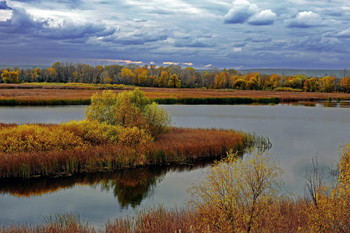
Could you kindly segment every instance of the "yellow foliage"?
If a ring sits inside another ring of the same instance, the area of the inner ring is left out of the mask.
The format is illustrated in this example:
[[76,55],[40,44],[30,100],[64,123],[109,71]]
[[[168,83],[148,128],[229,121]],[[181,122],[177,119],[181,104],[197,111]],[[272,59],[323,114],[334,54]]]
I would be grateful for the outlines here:
[[6,128],[0,131],[0,151],[5,153],[20,152],[26,152],[49,151],[51,150],[60,151],[79,147],[83,147],[84,144],[81,138],[73,134],[72,132],[66,131],[57,127],[48,127],[36,125],[22,125],[14,127]]
[[59,125],[65,130],[71,132],[75,135],[79,137],[86,143],[97,145],[111,143],[117,143],[119,134],[122,128],[121,126],[109,125],[105,123],[100,123],[97,121],[92,121],[85,120],[81,121],[73,121]]
[[258,228],[261,223],[261,218],[263,214],[273,202],[278,200],[277,195],[277,190],[279,182],[278,178],[281,173],[281,169],[269,158],[259,154],[255,154],[251,157],[240,160],[232,154],[229,154],[227,158],[217,164],[210,169],[207,177],[203,183],[193,186],[191,192],[193,197],[190,202],[200,217],[200,221],[205,225],[209,225],[214,227],[216,232],[251,232],[249,231],[259,232]]
[[317,190],[316,197],[316,203],[312,205],[307,209],[309,216],[310,225],[313,232],[350,232],[350,144],[345,149],[340,161],[339,168],[340,173],[337,184],[334,188],[324,187],[326,186],[321,187]]
[[118,140],[121,145],[129,146],[133,147],[140,146],[145,146],[149,143],[153,141],[153,138],[147,133],[143,130],[136,127],[131,127],[133,128],[123,128],[120,132],[119,136],[119,140]]

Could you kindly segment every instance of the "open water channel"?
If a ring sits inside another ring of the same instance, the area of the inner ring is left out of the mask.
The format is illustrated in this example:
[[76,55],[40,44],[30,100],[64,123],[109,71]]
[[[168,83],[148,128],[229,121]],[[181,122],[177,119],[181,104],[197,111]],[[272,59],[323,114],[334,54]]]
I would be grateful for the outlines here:
[[[111,174],[98,174],[82,175],[64,178],[43,178],[31,180],[0,180],[0,225],[23,224],[38,224],[43,222],[44,217],[51,216],[60,213],[72,213],[80,216],[82,220],[87,221],[94,225],[100,226],[108,220],[134,213],[136,209],[161,205],[171,208],[176,207],[184,207],[189,195],[187,189],[195,182],[199,182],[205,175],[208,165],[204,164],[199,164],[194,166],[166,167],[153,167],[121,170]],[[200,105],[196,106],[184,105],[162,105],[170,113],[174,126],[179,127],[235,129],[254,133],[268,137],[273,145],[269,153],[277,160],[284,171],[283,178],[285,185],[283,189],[284,194],[301,196],[304,194],[305,176],[312,163],[312,158],[317,158],[320,167],[324,169],[326,175],[331,173],[331,169],[335,169],[341,152],[341,147],[350,143],[350,107],[349,102],[338,104],[316,104],[311,107],[296,105]],[[58,123],[73,120],[79,120],[84,118],[85,106],[56,106],[54,107],[0,107],[0,122],[13,123]]]

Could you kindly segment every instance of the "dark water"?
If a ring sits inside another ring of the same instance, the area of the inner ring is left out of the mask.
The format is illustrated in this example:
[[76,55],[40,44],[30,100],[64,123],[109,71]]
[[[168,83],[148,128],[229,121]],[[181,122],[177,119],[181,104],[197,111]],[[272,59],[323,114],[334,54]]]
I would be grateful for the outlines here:
[[[8,225],[14,223],[42,223],[43,217],[59,213],[70,213],[79,214],[82,220],[86,220],[96,225],[100,225],[110,219],[133,213],[135,208],[154,206],[161,204],[167,207],[182,207],[189,196],[186,190],[193,183],[203,178],[206,168],[204,164],[199,164],[194,167],[148,168],[123,170],[112,174],[103,174],[85,175],[56,179],[41,179],[28,181],[16,180],[0,181],[0,224]],[[303,195],[303,188],[305,183],[304,176],[311,165],[311,159],[317,157],[320,167],[328,167],[337,164],[341,146],[350,143],[350,112],[349,103],[334,103],[316,104],[312,107],[285,105],[242,105],[220,106],[216,105],[206,106],[173,105],[163,106],[171,114],[174,126],[183,127],[208,128],[228,128],[252,132],[269,137],[273,145],[269,153],[279,161],[280,165],[284,170],[283,178],[285,182],[284,192],[290,194]],[[27,123],[31,122],[56,123],[84,118],[84,106],[64,106],[60,107],[0,107],[0,122]]]

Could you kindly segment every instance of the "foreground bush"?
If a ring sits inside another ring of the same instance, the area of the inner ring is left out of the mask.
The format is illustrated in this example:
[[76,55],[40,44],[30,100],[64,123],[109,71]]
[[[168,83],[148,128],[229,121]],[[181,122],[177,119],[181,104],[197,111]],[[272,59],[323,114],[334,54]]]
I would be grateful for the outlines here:
[[340,161],[339,168],[340,173],[336,184],[334,187],[330,186],[320,185],[314,187],[315,192],[313,196],[313,201],[307,210],[311,227],[314,232],[350,232],[350,144],[345,149]]
[[198,221],[205,226],[210,226],[211,230],[217,232],[261,232],[264,221],[263,216],[271,207],[278,198],[279,178],[281,170],[271,158],[257,153],[253,155],[239,160],[235,154],[229,154],[227,158],[218,163],[209,170],[205,181],[192,187],[191,192],[193,196],[190,202],[198,216]]

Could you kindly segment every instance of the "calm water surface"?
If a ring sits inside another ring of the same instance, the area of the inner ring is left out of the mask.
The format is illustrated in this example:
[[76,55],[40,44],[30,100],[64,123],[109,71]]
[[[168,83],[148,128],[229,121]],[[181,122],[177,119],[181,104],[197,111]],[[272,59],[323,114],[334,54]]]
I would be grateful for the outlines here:
[[[189,196],[186,190],[193,183],[203,178],[207,167],[201,164],[195,167],[149,168],[123,170],[112,174],[98,174],[56,179],[41,179],[29,181],[17,180],[0,181],[0,224],[25,223],[37,224],[43,222],[43,217],[59,213],[72,213],[79,214],[82,219],[99,226],[110,219],[129,214],[142,207],[162,205],[169,207],[182,207]],[[280,165],[284,170],[283,178],[285,185],[283,192],[290,194],[303,195],[304,179],[307,170],[311,165],[311,159],[317,157],[321,167],[334,167],[338,161],[341,146],[350,143],[350,108],[348,103],[336,104],[317,104],[313,107],[280,105],[232,105],[228,106],[218,105],[205,106],[175,105],[162,106],[172,115],[173,125],[179,127],[236,129],[248,132],[252,132],[269,137],[273,145],[269,153],[279,161]],[[55,123],[83,119],[85,106],[62,106],[60,107],[0,107],[0,122],[15,123]]]

